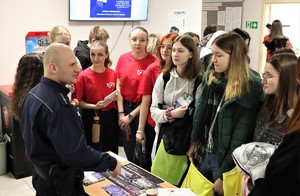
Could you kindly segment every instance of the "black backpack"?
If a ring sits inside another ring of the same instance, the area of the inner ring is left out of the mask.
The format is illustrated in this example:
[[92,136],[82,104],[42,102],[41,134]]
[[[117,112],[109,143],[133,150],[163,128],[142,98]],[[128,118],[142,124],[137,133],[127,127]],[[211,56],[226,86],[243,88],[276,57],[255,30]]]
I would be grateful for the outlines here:
[[[175,155],[186,155],[187,152],[190,145],[191,136],[191,132],[193,127],[193,116],[194,112],[195,98],[192,103],[189,106],[188,110],[183,118],[177,119],[176,119],[172,122],[162,123],[160,128],[159,137],[159,142],[162,138],[163,140],[164,147],[167,153]],[[195,79],[195,81],[193,93],[195,97],[195,95],[197,88],[201,82],[201,78],[200,76]],[[165,90],[166,83],[169,81],[170,77],[170,73],[165,73],[163,74],[164,84],[164,88]]]

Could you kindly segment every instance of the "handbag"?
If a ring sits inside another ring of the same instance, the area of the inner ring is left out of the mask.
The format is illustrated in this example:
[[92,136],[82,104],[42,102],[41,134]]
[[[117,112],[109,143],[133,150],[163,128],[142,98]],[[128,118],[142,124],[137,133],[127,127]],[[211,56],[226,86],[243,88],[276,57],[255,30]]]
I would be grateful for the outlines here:
[[166,152],[164,148],[163,142],[161,141],[157,152],[152,164],[151,171],[153,174],[176,186],[178,186],[185,174],[188,167],[188,159],[186,155],[179,156],[177,155],[173,155]]
[[191,190],[192,191],[198,195],[205,196],[213,196],[214,194],[212,187],[213,187],[213,183],[211,182],[202,175],[195,166],[193,162],[194,161],[191,161],[187,174],[181,186],[181,188],[190,188]]
[[[187,152],[190,145],[193,122],[194,106],[195,100],[193,100],[190,104],[187,112],[186,113],[183,118],[178,118],[176,119],[172,122],[163,123],[161,124],[159,133],[158,140],[163,139],[164,148],[167,153],[174,155],[186,155]],[[202,77],[201,75],[196,77],[194,84],[193,95],[195,95],[198,87],[201,82]],[[169,72],[163,74],[164,85],[163,86],[165,90],[166,85],[170,78],[170,73]],[[163,108],[164,104],[165,103],[159,103],[158,106],[161,110]]]
[[193,125],[193,121],[194,108],[189,108],[184,117],[179,119],[176,119],[172,122],[162,123],[160,128],[160,132],[162,135],[163,143],[165,151],[170,154],[175,155],[186,155],[186,151],[187,152],[190,145],[191,135]]
[[142,143],[136,142],[135,148],[134,150],[133,163],[134,163],[140,166],[140,167],[144,168],[144,166],[145,166],[147,162],[146,151],[145,143],[144,142]]
[[233,169],[227,172],[223,173],[223,185],[224,195],[229,196],[237,196],[237,195],[241,196],[242,194],[242,182],[243,176],[242,172],[238,171],[236,167],[233,168]]

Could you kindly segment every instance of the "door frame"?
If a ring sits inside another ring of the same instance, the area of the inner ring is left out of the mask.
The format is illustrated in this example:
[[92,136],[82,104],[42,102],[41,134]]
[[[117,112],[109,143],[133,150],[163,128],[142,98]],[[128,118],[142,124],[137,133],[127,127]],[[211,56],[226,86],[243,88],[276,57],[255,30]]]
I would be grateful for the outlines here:
[[261,45],[260,43],[259,61],[260,62],[258,68],[259,73],[261,73],[263,70],[265,65],[266,53],[266,49],[262,43],[263,43],[263,39],[267,31],[266,30],[266,24],[268,23],[271,16],[271,4],[285,4],[300,3],[300,0],[264,0],[262,1],[263,5],[262,8],[262,12],[261,27],[260,37],[261,37],[260,41]]

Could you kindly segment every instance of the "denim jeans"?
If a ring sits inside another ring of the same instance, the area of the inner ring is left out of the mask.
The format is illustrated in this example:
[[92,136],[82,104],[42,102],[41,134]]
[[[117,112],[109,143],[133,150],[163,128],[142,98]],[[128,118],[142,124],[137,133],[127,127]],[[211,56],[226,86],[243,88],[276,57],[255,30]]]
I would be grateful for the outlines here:
[[202,163],[198,167],[198,169],[201,173],[203,175],[209,180],[214,183],[220,176],[220,170],[219,166],[218,157],[217,155],[206,151],[204,154],[204,158]]

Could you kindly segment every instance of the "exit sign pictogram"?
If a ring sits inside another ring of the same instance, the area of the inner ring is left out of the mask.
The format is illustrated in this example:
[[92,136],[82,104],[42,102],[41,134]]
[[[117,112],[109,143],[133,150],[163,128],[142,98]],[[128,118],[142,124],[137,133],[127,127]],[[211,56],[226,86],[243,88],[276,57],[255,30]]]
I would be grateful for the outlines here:
[[246,21],[246,28],[249,29],[257,29],[258,27],[258,22],[256,21]]

